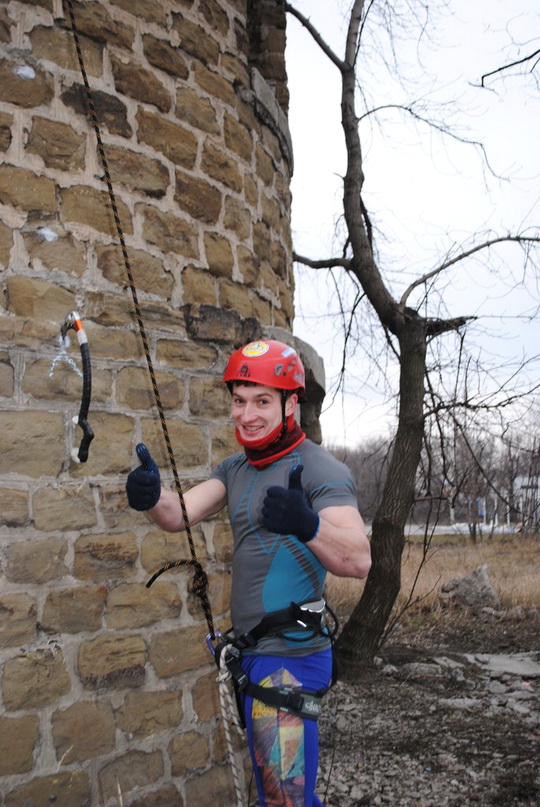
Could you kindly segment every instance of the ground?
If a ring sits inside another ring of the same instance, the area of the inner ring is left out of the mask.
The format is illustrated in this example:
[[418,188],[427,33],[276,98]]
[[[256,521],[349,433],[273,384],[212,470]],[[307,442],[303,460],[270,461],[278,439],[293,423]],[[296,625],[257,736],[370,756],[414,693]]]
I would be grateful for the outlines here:
[[462,614],[440,612],[435,616],[425,615],[404,625],[381,651],[378,667],[361,670],[355,683],[340,682],[328,696],[321,721],[321,770],[318,793],[326,807],[352,807],[386,805],[394,807],[462,807],[466,805],[500,807],[540,805],[540,677],[489,673],[472,660],[478,654],[523,654],[534,663],[540,661],[540,619],[536,613],[523,614],[518,611],[505,614]]

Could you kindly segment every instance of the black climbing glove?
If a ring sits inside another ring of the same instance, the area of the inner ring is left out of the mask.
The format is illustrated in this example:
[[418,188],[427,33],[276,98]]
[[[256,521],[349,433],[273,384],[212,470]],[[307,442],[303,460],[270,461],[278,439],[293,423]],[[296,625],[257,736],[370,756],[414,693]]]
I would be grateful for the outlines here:
[[129,473],[126,484],[126,489],[129,505],[134,509],[138,511],[145,511],[154,507],[157,503],[161,494],[161,482],[158,468],[149,451],[145,445],[141,443],[136,446],[136,452],[141,464],[139,467]]
[[288,488],[273,486],[268,489],[262,508],[262,518],[264,527],[273,532],[281,534],[292,534],[305,544],[317,535],[320,524],[320,518],[309,506],[305,497],[301,480],[303,465],[298,465],[290,472]]

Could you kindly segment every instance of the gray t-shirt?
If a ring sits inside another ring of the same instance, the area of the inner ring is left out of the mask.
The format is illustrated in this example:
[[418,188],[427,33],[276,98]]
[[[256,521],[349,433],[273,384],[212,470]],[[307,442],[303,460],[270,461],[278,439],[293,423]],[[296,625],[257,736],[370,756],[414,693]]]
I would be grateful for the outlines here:
[[[273,485],[288,487],[289,474],[296,465],[303,464],[302,481],[307,501],[316,513],[329,506],[344,505],[357,506],[356,485],[349,469],[323,448],[306,439],[299,446],[277,461],[260,469],[250,464],[244,453],[235,454],[223,461],[212,471],[211,478],[221,479],[227,490],[229,517],[234,538],[231,613],[235,635],[240,635],[252,629],[266,615],[274,611],[288,608],[292,601],[299,603],[320,598],[323,593],[326,571],[309,547],[290,535],[279,535],[265,529],[262,524],[262,505],[268,488]],[[257,646],[257,653],[284,655],[305,655],[328,646],[328,639],[319,636],[309,641],[300,643],[273,637],[261,640]]]

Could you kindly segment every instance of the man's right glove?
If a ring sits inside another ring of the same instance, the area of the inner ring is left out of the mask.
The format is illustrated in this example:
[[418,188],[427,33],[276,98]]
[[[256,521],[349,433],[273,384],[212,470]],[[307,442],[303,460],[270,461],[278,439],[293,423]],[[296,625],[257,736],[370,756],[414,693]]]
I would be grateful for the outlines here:
[[127,476],[126,489],[129,505],[134,509],[138,511],[145,511],[154,507],[159,500],[161,493],[161,482],[158,468],[149,451],[145,445],[141,443],[136,446],[136,453],[142,465],[135,469]]

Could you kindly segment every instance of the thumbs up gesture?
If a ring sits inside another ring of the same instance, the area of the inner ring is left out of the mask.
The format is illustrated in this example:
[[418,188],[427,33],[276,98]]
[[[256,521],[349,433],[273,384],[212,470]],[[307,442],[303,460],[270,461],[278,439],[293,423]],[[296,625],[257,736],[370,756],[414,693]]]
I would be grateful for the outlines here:
[[134,509],[140,511],[145,511],[154,507],[157,503],[161,494],[161,482],[158,468],[147,447],[140,442],[136,447],[136,452],[141,464],[127,476],[126,489],[129,505]]
[[303,469],[303,465],[298,465],[290,472],[288,488],[273,486],[268,489],[262,508],[262,519],[264,527],[273,533],[295,535],[301,542],[306,543],[316,536],[320,525],[320,518],[309,506],[305,497],[301,477]]

